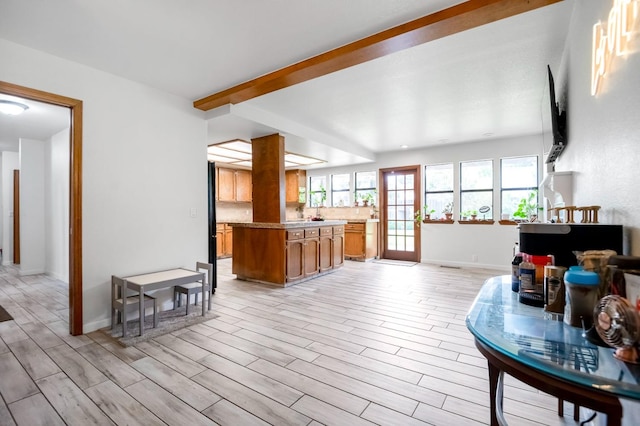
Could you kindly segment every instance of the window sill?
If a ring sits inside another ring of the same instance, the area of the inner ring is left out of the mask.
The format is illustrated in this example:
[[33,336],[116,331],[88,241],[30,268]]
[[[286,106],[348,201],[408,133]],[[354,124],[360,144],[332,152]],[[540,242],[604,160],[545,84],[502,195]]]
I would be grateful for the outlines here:
[[495,223],[495,221],[493,220],[459,220],[458,222],[459,224],[470,225],[491,225]]
[[454,220],[438,219],[423,219],[423,221],[422,222],[426,224],[453,224],[454,222]]
[[518,225],[518,222],[511,220],[500,220],[499,223],[501,225]]

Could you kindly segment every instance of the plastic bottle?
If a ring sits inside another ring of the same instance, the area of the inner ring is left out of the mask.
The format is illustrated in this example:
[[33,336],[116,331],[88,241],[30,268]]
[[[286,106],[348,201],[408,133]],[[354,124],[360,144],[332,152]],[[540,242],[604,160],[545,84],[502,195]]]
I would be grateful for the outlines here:
[[519,292],[520,282],[520,271],[519,273],[520,264],[523,260],[522,253],[520,253],[518,247],[518,243],[516,242],[513,250],[512,269],[512,292]]
[[538,298],[541,300],[536,300],[536,266],[531,261],[531,256],[523,253],[523,260],[519,266],[520,281],[519,292],[519,302],[530,305],[539,306],[544,306],[544,301],[542,297]]

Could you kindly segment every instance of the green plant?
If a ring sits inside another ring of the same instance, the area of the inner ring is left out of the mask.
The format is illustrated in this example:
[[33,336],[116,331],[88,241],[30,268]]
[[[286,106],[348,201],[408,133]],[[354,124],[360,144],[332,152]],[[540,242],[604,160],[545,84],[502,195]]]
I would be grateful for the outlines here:
[[452,214],[453,206],[453,202],[448,202],[444,207],[442,211],[443,214]]
[[371,205],[373,205],[375,200],[374,194],[370,192],[368,193],[367,193],[363,196],[363,200],[367,202]]
[[433,209],[429,209],[429,206],[425,204],[423,207],[425,217],[426,216],[435,213],[435,210]]
[[527,197],[522,198],[519,203],[517,209],[513,214],[514,218],[526,219],[530,219],[543,209],[537,202],[537,191],[534,190],[529,193]]
[[414,221],[416,225],[416,227],[419,227],[423,219],[423,216],[421,210],[416,210],[414,214]]

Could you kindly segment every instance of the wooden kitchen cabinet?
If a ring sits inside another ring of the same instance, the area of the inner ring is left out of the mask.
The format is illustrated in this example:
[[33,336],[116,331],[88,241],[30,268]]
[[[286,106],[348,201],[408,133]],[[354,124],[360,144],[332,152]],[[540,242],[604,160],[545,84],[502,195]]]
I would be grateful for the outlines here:
[[378,257],[378,222],[365,221],[367,222],[348,222],[344,228],[344,257],[351,260],[357,260],[364,261]]
[[217,201],[226,202],[252,202],[252,173],[248,170],[232,169],[228,168],[218,167],[216,171],[217,180],[216,181],[216,197]]
[[217,168],[217,187],[218,201],[235,201],[235,170],[231,169],[223,168]]
[[343,264],[343,233],[344,229],[342,224],[332,224],[294,227],[262,226],[254,224],[236,224],[233,234],[234,256],[233,254],[232,272],[237,275],[238,279],[271,283],[286,286],[332,272]]
[[222,258],[231,257],[233,253],[233,229],[230,225],[223,223],[217,223],[216,226],[216,253],[218,258]]
[[[287,170],[285,173],[285,203],[305,204],[306,200],[306,170]],[[300,193],[304,192],[304,199],[300,199]]]
[[332,252],[332,265],[333,269],[334,269],[344,266],[345,254],[345,249],[344,226],[333,226]]
[[236,170],[235,190],[236,202],[252,202],[252,175],[251,171],[247,170]]
[[286,243],[286,281],[289,282],[298,280],[304,278],[304,238],[299,240],[288,240]]
[[319,271],[323,272],[333,268],[333,232],[332,227],[324,227],[320,229],[319,246]]

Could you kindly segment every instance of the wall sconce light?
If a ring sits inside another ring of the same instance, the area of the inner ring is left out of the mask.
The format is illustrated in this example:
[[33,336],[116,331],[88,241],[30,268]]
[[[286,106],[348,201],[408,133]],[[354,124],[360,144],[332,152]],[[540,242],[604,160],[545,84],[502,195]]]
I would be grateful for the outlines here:
[[6,100],[0,100],[0,112],[9,115],[18,115],[22,113],[29,108],[27,105],[17,102]]

